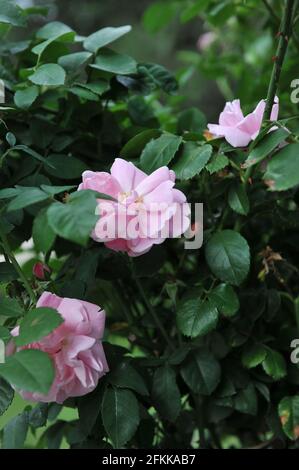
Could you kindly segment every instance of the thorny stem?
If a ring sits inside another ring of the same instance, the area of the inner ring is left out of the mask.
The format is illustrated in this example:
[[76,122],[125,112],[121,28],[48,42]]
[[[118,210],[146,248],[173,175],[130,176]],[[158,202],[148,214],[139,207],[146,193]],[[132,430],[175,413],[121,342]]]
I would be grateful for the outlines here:
[[263,121],[269,120],[271,115],[272,108],[277,90],[278,85],[282,68],[288,45],[289,40],[292,32],[292,22],[293,14],[294,0],[286,0],[285,5],[284,11],[281,23],[279,34],[279,40],[276,54],[274,58],[274,63],[271,77],[268,89],[265,111],[263,117]]
[[172,342],[163,325],[155,311],[147,296],[141,283],[138,278],[135,274],[133,263],[131,264],[134,280],[142,298],[151,316],[157,327],[160,331],[165,340],[171,349],[171,350],[175,350],[174,344]]
[[[268,89],[265,109],[263,117],[263,122],[264,122],[270,119],[272,109],[278,86],[281,72],[289,41],[292,31],[292,22],[293,14],[294,0],[286,0],[284,11],[280,26],[279,37],[279,41],[275,57],[274,58],[274,63]],[[250,166],[246,171],[244,177],[244,185],[247,186],[251,176],[254,167]],[[268,1],[263,3],[269,7]]]

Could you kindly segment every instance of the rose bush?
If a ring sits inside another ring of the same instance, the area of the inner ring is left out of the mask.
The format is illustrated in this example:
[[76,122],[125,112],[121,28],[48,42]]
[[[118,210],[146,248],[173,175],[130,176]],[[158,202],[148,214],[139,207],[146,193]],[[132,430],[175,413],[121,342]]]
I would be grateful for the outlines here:
[[[1,444],[3,448],[37,447],[42,448],[157,448],[298,447],[299,405],[299,367],[292,345],[299,334],[298,260],[299,144],[298,108],[289,100],[289,81],[295,77],[298,58],[294,2],[286,1],[274,17],[256,1],[248,2],[161,2],[151,5],[142,19],[147,30],[155,32],[172,18],[163,8],[179,13],[184,23],[200,14],[214,38],[199,52],[181,52],[184,67],[175,78],[163,65],[139,62],[115,49],[114,43],[130,32],[130,26],[106,27],[83,38],[61,21],[46,21],[36,28],[40,8],[21,9],[12,2],[0,1],[0,76],[5,86],[5,101],[0,108],[0,284],[0,338],[8,353],[0,368]],[[228,103],[219,120],[220,129],[207,123],[217,121],[217,116],[207,119],[198,108],[189,108],[178,94],[179,86],[196,80],[194,70],[215,78]],[[190,214],[195,234],[204,230],[204,247],[186,250],[181,236],[189,223],[189,212],[183,210],[185,201],[204,204],[204,226]],[[126,232],[133,217],[140,231],[133,235]],[[110,223],[125,231],[109,234]],[[157,7],[165,20],[157,23]],[[243,36],[245,25],[250,34],[242,41]],[[168,236],[162,231],[170,225]]]

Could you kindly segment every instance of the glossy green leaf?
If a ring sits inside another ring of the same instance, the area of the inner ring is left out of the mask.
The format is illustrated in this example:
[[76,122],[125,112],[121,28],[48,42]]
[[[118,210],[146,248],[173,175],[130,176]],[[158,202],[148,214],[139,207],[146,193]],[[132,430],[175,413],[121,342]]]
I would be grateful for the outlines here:
[[46,336],[63,323],[63,319],[59,313],[55,309],[44,307],[39,307],[28,312],[25,316],[20,325],[19,334],[14,340],[18,347],[26,345],[31,343],[36,342]]
[[210,296],[210,300],[223,315],[229,317],[234,315],[238,312],[240,305],[238,297],[234,289],[230,285],[222,283],[212,290]]
[[116,388],[107,388],[102,403],[102,418],[105,429],[115,448],[121,448],[132,438],[136,431],[140,420],[138,403],[133,393],[128,390]]
[[292,440],[298,439],[299,433],[299,395],[294,395],[296,396],[291,396],[283,398],[280,402],[278,407],[278,411],[281,423],[284,431],[287,436]]
[[193,298],[187,300],[180,305],[179,306],[177,312],[177,324],[180,330],[184,335],[192,337],[203,336],[215,329],[218,319],[218,312],[214,305],[209,301],[202,300],[198,298]]
[[233,210],[237,213],[242,215],[246,215],[249,213],[250,205],[249,199],[247,194],[246,189],[243,184],[236,184],[232,186],[231,185],[228,196],[228,201],[229,205],[231,208]]
[[48,210],[47,213],[49,225],[56,234],[62,237],[85,246],[98,219],[96,213],[97,202],[95,193],[88,190],[73,193],[69,198],[66,204],[58,202],[51,205]]
[[181,374],[184,380],[194,393],[202,395],[211,395],[218,385],[221,377],[221,371],[219,363],[209,351],[203,350],[199,350],[189,355],[190,356],[187,361],[183,365],[181,369]]
[[38,96],[39,92],[37,86],[33,85],[22,90],[19,90],[15,93],[14,98],[15,105],[19,108],[26,110],[33,104]]
[[0,315],[2,315],[6,317],[18,317],[23,315],[24,311],[19,302],[17,299],[6,297],[0,297]]
[[146,173],[150,173],[163,166],[167,166],[171,161],[174,157],[182,141],[181,137],[171,134],[164,134],[157,139],[150,141],[145,147],[141,155],[140,159],[142,168]]
[[54,369],[52,361],[47,354],[41,351],[32,349],[30,350],[22,350],[6,358],[6,362],[4,364],[0,364],[0,376],[1,376],[15,387],[21,390],[46,394],[49,390],[54,380]]
[[290,144],[277,152],[271,159],[268,164],[264,179],[269,188],[273,191],[284,191],[293,187],[299,184],[299,143],[294,144]]
[[224,230],[214,234],[207,243],[205,253],[207,262],[214,275],[223,281],[236,285],[240,285],[246,277],[249,271],[250,263],[250,251],[246,240],[237,232],[230,230]]
[[33,83],[37,85],[48,86],[58,86],[64,84],[66,75],[64,69],[60,65],[56,64],[44,64],[39,67],[33,74],[29,76],[29,80]]
[[83,43],[85,49],[93,53],[97,53],[99,49],[113,42],[131,31],[131,26],[127,25],[128,26],[116,27],[118,28],[112,27],[107,27],[100,30],[92,34],[85,39]]
[[13,389],[4,379],[0,378],[0,416],[4,414],[4,413],[12,403],[14,396],[14,391]]
[[112,50],[108,49],[103,49],[96,58],[95,63],[88,65],[91,67],[98,70],[112,73],[117,74],[123,75],[136,73],[137,69],[137,64],[135,60],[131,57],[127,55],[118,53]]
[[174,370],[168,366],[164,366],[157,369],[154,375],[153,381],[152,396],[153,401],[156,408],[163,418],[167,419],[169,421],[174,422],[178,416],[181,408],[180,395],[178,387],[176,383],[176,379]]
[[183,153],[179,157],[177,161],[172,168],[175,172],[178,179],[189,179],[200,173],[203,169],[209,160],[212,154],[212,146],[206,145],[200,147],[193,143],[189,142],[184,145]]

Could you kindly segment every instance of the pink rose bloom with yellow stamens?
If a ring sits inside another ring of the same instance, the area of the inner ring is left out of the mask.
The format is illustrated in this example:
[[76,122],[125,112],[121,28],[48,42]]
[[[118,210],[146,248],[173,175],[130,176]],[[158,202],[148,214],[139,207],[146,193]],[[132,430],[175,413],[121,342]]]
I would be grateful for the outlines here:
[[[226,103],[225,107],[219,117],[219,124],[208,124],[208,129],[214,137],[224,137],[228,143],[234,147],[246,147],[250,142],[256,138],[260,131],[266,104],[265,100],[261,100],[256,107],[255,110],[244,117],[240,104],[240,100],[236,99],[236,100]],[[278,97],[275,97],[274,106],[273,104],[270,120],[274,121],[278,119],[279,103]]]
[[181,236],[188,228],[190,224],[190,210],[184,194],[179,190],[175,188],[175,173],[166,166],[160,168],[148,175],[136,167],[133,163],[117,158],[112,165],[110,173],[87,171],[82,174],[83,181],[77,190],[85,190],[90,189],[112,197],[109,201],[99,198],[98,214],[99,219],[91,236],[95,241],[104,242],[107,247],[116,251],[126,252],[130,256],[139,256],[149,251],[153,245],[161,244],[168,238]]
[[[36,349],[47,353],[53,361],[55,369],[55,379],[47,395],[17,390],[25,400],[43,402],[53,402],[62,403],[68,398],[86,395],[95,389],[100,378],[109,371],[101,340],[103,336],[105,323],[105,312],[96,305],[78,299],[62,298],[48,292],[44,292],[38,302],[36,307],[49,307],[57,310],[65,321],[51,333],[37,342],[17,349]],[[19,326],[12,331],[12,336],[19,336]]]

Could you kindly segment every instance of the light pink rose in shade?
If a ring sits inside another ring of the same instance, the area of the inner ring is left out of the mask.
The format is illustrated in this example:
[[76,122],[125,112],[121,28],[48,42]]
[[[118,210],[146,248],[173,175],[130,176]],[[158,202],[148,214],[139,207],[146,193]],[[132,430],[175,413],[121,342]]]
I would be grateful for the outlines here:
[[[244,117],[243,113],[240,106],[240,100],[237,99],[233,101],[226,103],[225,107],[219,117],[219,124],[208,124],[208,128],[214,137],[224,137],[228,143],[234,147],[246,147],[250,142],[256,138],[259,133],[262,124],[263,116],[266,104],[265,100],[261,100],[253,112]],[[275,97],[275,101],[272,110],[270,120],[274,121],[278,119],[279,103],[278,97]]]
[[197,48],[201,51],[203,51],[209,48],[216,39],[217,37],[215,33],[216,32],[208,31],[210,32],[206,32],[199,36],[197,43]]
[[184,194],[174,187],[175,183],[175,173],[165,166],[158,169],[149,175],[139,169],[132,163],[117,157],[112,166],[110,173],[86,171],[82,174],[83,181],[77,190],[92,189],[113,197],[115,201],[99,200],[98,213],[100,217],[91,236],[96,242],[104,242],[107,247],[113,250],[125,252],[130,256],[139,256],[149,251],[153,245],[160,244],[168,237],[180,237],[188,228],[190,223],[189,216],[190,210]]
[[[66,298],[61,298],[49,292],[44,292],[38,302],[36,307],[49,307],[57,310],[65,321],[60,326],[47,336],[39,341],[17,349],[37,349],[47,353],[53,361],[56,373],[54,381],[48,395],[37,394],[18,390],[22,397],[26,400],[42,402],[52,402],[63,403],[67,398],[83,396],[95,389],[100,378],[109,370],[101,341],[104,332],[105,320],[105,312],[96,305],[81,300]],[[19,336],[19,326],[12,331],[12,336]]]

